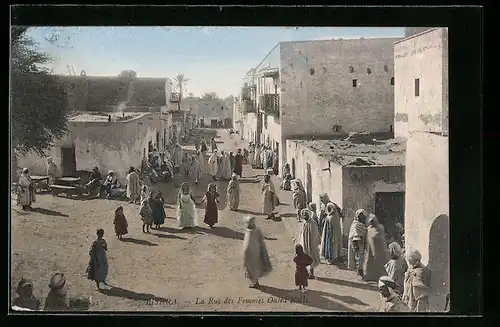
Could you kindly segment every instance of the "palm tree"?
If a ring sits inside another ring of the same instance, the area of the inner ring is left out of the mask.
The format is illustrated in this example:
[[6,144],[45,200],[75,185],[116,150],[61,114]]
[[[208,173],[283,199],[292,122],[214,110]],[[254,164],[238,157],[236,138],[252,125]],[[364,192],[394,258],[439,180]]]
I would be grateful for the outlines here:
[[178,110],[180,110],[180,107],[183,95],[183,90],[189,79],[184,76],[186,75],[178,73],[174,80],[175,84],[177,84],[173,87],[178,90],[179,94]]

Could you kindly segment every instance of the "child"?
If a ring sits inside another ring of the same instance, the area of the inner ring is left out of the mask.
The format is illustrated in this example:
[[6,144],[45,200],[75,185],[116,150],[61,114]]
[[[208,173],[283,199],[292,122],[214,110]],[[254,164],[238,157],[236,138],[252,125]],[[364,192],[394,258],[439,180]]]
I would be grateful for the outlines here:
[[128,233],[128,223],[123,213],[123,207],[119,206],[115,211],[114,225],[114,229],[117,236],[119,240],[122,240],[122,236]]
[[294,261],[296,265],[295,278],[295,283],[298,287],[299,291],[306,291],[306,287],[308,286],[308,278],[309,274],[307,270],[307,266],[311,265],[313,263],[313,259],[309,255],[305,254],[302,245],[298,244],[295,247],[296,254],[294,258]]
[[141,195],[140,193],[141,200],[141,204],[145,199],[146,201],[149,197],[149,191],[147,185],[143,185],[141,189]]
[[213,227],[218,221],[218,209],[217,205],[219,202],[219,195],[216,189],[217,188],[214,183],[210,183],[207,190],[206,194],[198,205],[206,201],[206,205],[205,212],[204,221],[211,229],[215,228]]
[[281,189],[285,191],[291,191],[291,183],[292,177],[291,179],[291,174],[287,174],[281,185]]
[[13,301],[13,305],[23,308],[33,310],[40,310],[40,302],[33,294],[33,284],[30,280],[22,278],[18,285],[16,292],[19,296]]
[[144,198],[141,202],[140,212],[141,218],[143,222],[143,226],[142,227],[143,233],[150,233],[149,229],[152,225],[153,221],[152,216],[152,211],[149,203],[149,199],[148,198]]

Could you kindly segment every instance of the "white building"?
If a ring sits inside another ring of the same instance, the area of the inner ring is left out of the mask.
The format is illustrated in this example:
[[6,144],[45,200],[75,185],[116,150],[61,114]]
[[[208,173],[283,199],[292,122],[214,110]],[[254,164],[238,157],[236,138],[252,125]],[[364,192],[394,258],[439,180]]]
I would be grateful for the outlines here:
[[434,28],[414,34],[394,44],[395,83],[395,135],[407,138],[405,216],[405,235],[407,247],[418,249],[422,255],[422,262],[431,269],[433,288],[436,294],[437,306],[433,306],[433,310],[443,310],[445,297],[449,292],[450,277],[449,272],[449,200],[448,119],[449,115],[448,100],[448,33],[446,28]]
[[394,101],[393,44],[399,38],[384,38],[382,39],[361,39],[284,42],[278,44],[255,69],[248,72],[241,96],[241,110],[245,115],[243,121],[246,137],[258,143],[266,144],[279,149],[281,167],[286,159],[285,140],[314,136],[318,139],[353,132],[365,131],[373,133],[393,133]]

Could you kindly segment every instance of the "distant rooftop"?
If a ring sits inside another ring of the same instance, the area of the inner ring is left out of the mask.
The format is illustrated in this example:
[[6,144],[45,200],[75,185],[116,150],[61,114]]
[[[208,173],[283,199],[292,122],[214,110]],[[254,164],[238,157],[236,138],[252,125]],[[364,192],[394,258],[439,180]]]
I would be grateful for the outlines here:
[[[342,166],[378,165],[379,166],[405,166],[406,140],[397,138],[388,140],[375,140],[371,142],[359,143],[343,140],[293,140],[296,142],[310,149],[329,160]],[[359,157],[358,163],[354,163]]]
[[108,115],[111,115],[111,122],[126,122],[140,118],[149,114],[149,112],[139,113],[135,113],[125,112],[125,116],[121,113],[96,113],[89,112],[85,113],[79,113],[73,116],[69,117],[69,122],[87,122],[91,123],[98,122],[108,122]]

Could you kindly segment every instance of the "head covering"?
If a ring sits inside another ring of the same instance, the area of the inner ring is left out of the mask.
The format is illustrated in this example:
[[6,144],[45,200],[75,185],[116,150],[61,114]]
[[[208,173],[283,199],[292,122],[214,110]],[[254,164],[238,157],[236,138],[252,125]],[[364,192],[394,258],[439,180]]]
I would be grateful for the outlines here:
[[52,157],[47,157],[46,161],[48,162],[46,163],[51,163],[53,161]]
[[207,191],[208,191],[212,190],[210,189],[214,187],[215,189],[217,187],[215,183],[209,183],[207,187]]
[[355,216],[355,220],[359,221],[359,217],[362,213],[367,219],[368,215],[369,214],[365,211],[367,210],[362,209],[358,209],[357,211],[356,209]]
[[26,168],[23,168],[22,172],[25,174],[27,174],[29,172],[28,168],[24,167]]
[[329,202],[326,207],[326,210],[328,214],[332,214],[336,211],[337,207],[334,203],[330,202]]
[[392,289],[396,289],[397,287],[397,285],[395,281],[388,276],[381,276],[378,282],[378,287],[386,286]]
[[114,171],[113,170],[109,170],[108,173],[108,175],[113,174],[114,174]]
[[49,286],[51,290],[57,290],[61,289],[64,286],[66,282],[66,278],[64,274],[61,273],[57,273],[53,275],[50,281]]
[[181,185],[181,186],[180,190],[182,191],[186,188],[188,191],[189,189],[189,184],[187,182],[183,182]]
[[16,293],[20,296],[24,295],[23,294],[23,290],[25,287],[30,286],[33,288],[33,284],[31,280],[27,279],[26,279],[23,277],[19,283],[17,289],[16,288]]
[[245,220],[245,224],[248,229],[253,229],[253,228],[255,225],[255,217],[253,216],[247,216],[246,218],[245,216],[244,222]]
[[95,233],[99,234],[103,234],[104,232],[104,230],[102,229],[97,229],[97,232]]
[[309,209],[305,208],[300,211],[300,216],[305,220],[307,221],[311,219],[312,213]]
[[375,215],[375,214],[370,213],[367,218],[367,222],[368,224],[372,223],[375,227],[376,226],[379,224],[378,218]]
[[418,262],[421,260],[422,256],[420,252],[418,250],[414,249],[409,249],[407,253],[407,257],[408,261],[414,262]]
[[98,167],[94,167],[93,170],[94,171],[98,171]]
[[303,254],[304,252],[303,246],[300,244],[296,244],[295,247],[295,253],[298,254]]
[[316,207],[316,203],[312,202],[309,202],[307,205],[308,209],[312,211],[312,212],[316,212],[317,206]]
[[319,198],[321,202],[326,203],[330,202],[330,199],[328,195],[326,194],[328,193],[323,193],[319,195]]
[[121,206],[117,207],[115,210],[115,214],[118,214],[118,212],[123,211],[123,207]]
[[388,248],[389,254],[391,259],[395,259],[399,258],[402,254],[402,250],[400,245],[396,242],[393,242],[389,244]]

